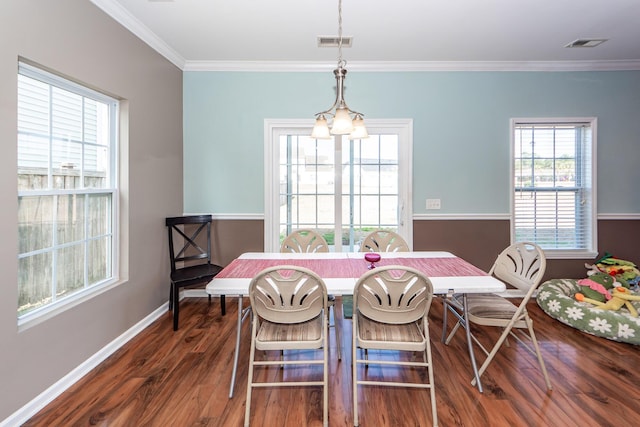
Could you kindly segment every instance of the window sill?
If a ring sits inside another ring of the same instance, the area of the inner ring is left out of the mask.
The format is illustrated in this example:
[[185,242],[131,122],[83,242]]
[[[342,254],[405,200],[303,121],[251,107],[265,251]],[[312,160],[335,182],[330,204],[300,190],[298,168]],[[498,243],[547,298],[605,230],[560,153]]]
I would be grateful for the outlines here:
[[593,251],[559,250],[545,249],[544,252],[547,259],[595,259],[599,253]]
[[24,315],[18,319],[18,333],[38,325],[74,307],[99,295],[125,282],[124,280],[119,280],[115,279],[90,288],[68,297],[59,302],[38,309]]

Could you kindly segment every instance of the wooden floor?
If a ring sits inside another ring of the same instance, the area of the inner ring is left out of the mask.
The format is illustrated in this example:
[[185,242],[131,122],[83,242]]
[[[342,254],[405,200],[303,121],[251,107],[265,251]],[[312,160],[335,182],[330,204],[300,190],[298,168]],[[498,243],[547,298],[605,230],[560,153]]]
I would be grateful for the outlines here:
[[[638,347],[591,336],[561,324],[544,314],[533,301],[529,307],[552,381],[554,389],[549,395],[534,357],[516,343],[502,349],[483,377],[485,391],[482,395],[470,384],[471,372],[463,333],[459,333],[448,347],[441,343],[442,305],[435,298],[430,315],[438,414],[440,426],[581,426],[640,426],[640,354]],[[229,400],[228,395],[235,338],[237,306],[235,298],[227,298],[227,316],[221,317],[217,298],[209,305],[206,298],[189,298],[180,303],[180,330],[173,333],[170,313],[149,327],[27,422],[25,426],[237,426],[243,425],[247,373],[249,322],[245,322],[238,380],[234,397]],[[360,426],[428,426],[432,424],[428,390],[367,387],[359,389]],[[253,426],[321,426],[322,395],[319,387],[254,390],[251,421]],[[352,426],[351,356],[350,352],[351,322],[341,319],[343,351],[343,361],[337,362],[333,328],[331,334],[330,391],[329,426]],[[387,379],[402,375],[390,367],[379,373]],[[301,375],[297,372],[271,368],[272,375]],[[408,378],[419,379],[423,371],[409,371]],[[496,336],[474,329],[482,340]]]

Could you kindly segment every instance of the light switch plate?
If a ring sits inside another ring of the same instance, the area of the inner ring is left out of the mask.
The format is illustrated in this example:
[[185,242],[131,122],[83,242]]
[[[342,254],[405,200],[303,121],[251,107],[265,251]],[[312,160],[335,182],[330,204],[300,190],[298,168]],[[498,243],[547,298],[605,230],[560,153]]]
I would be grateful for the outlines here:
[[429,210],[433,210],[440,209],[441,207],[441,200],[439,199],[426,199],[426,209]]

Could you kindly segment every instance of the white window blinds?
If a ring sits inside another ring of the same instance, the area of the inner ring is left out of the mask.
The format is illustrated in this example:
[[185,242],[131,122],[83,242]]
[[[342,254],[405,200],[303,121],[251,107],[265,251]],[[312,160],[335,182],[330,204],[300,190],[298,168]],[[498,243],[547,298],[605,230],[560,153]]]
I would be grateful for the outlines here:
[[541,246],[545,251],[583,256],[596,251],[594,173],[595,119],[584,120],[540,121],[512,120],[513,144],[513,190],[512,241],[531,241]]

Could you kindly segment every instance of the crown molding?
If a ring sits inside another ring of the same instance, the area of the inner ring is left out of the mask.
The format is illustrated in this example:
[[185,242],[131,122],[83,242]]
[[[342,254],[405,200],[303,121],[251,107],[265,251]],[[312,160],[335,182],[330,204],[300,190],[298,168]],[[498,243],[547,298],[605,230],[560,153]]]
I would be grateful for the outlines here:
[[113,0],[89,0],[95,5],[115,20],[156,51],[163,56],[177,67],[183,71],[186,63],[185,59],[146,26],[131,14],[119,3]]
[[[347,65],[350,71],[381,72],[414,72],[447,71],[452,72],[461,71],[489,71],[493,72],[538,71],[558,72],[563,71],[640,71],[640,60],[626,60],[624,61],[350,61]],[[331,70],[337,65],[333,62],[289,61],[186,61],[182,71],[234,71],[257,72],[315,72]]]

